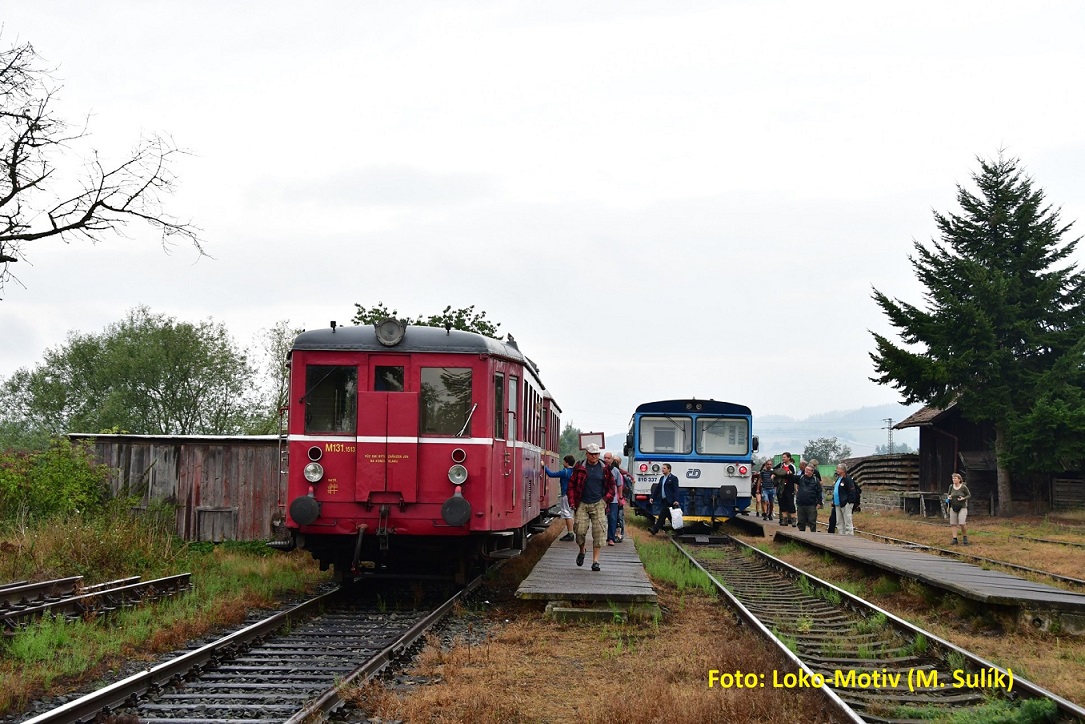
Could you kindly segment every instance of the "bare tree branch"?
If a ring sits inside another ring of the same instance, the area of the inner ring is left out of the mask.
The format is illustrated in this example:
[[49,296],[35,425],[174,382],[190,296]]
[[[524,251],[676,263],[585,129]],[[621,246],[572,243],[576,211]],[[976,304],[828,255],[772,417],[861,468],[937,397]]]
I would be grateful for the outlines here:
[[[57,157],[87,135],[87,125],[77,130],[51,112],[57,90],[52,84],[51,69],[45,67],[29,42],[0,51],[0,293],[8,281],[17,281],[8,265],[25,259],[26,245],[52,236],[69,243],[74,238],[96,243],[109,234],[122,234],[131,221],[147,223],[161,232],[161,246],[168,251],[179,241],[191,244],[200,255],[206,255],[200,227],[167,214],[163,198],[173,192],[177,180],[172,168],[178,157],[188,154],[167,136],[152,133],[141,138],[124,162],[114,166],[104,165],[97,151],[92,151],[78,177],[70,180],[58,175]],[[79,191],[61,191],[64,185],[76,183]]]

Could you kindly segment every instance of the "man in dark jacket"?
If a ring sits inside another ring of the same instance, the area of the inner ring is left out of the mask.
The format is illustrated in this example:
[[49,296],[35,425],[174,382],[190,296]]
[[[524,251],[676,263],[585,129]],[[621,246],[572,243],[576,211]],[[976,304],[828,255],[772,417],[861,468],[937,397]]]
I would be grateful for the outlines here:
[[576,560],[577,567],[583,565],[586,553],[586,536],[590,526],[593,540],[593,556],[592,571],[600,571],[599,559],[600,551],[607,534],[607,505],[615,499],[616,489],[614,479],[606,465],[600,459],[601,450],[594,442],[586,448],[586,461],[579,462],[574,466],[568,488],[569,503],[575,512],[574,532],[579,551]]
[[858,492],[856,484],[847,474],[847,467],[841,463],[836,466],[836,477],[833,487],[833,503],[839,534],[846,535],[854,535],[854,529],[852,517],[853,508],[858,501]]
[[796,485],[797,529],[803,532],[808,525],[812,533],[816,531],[817,509],[823,506],[823,498],[822,487],[816,476],[813,465],[807,463],[803,469],[803,473],[798,479]]
[[651,487],[649,504],[653,504],[658,501],[661,507],[660,512],[650,530],[651,534],[655,535],[664,525],[664,517],[671,522],[670,509],[673,503],[678,500],[679,490],[679,479],[671,473],[671,465],[665,463],[661,466],[663,474],[658,482]]

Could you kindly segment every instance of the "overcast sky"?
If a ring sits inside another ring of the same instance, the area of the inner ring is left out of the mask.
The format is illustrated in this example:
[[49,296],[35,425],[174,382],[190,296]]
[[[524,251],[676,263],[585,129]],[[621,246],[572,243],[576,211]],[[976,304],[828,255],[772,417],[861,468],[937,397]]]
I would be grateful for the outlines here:
[[1085,215],[1085,4],[1078,2],[465,2],[60,2],[21,0],[4,6],[2,44],[30,41],[63,83],[58,109],[74,122],[91,112],[88,146],[120,161],[144,130],[162,131],[193,153],[176,167],[182,184],[169,209],[203,228],[210,259],[182,247],[164,255],[152,228],[134,227],[97,245],[38,242],[13,269],[27,288],[9,285],[0,304],[0,377],[37,362],[71,330],[98,331],[138,304],[189,321],[223,321],[242,346],[281,319],[308,329],[350,321],[355,304],[385,303],[408,315],[473,304],[515,336],[573,423],[585,430],[620,432],[640,402],[690,396],[744,403],[757,414],[807,415],[898,401],[895,391],[871,383],[871,331],[891,332],[871,298],[872,287],[916,304],[923,298],[908,261],[912,241],[932,238],[932,211],[956,211],[955,184],[968,184],[979,157],[1014,156],[1080,234]]

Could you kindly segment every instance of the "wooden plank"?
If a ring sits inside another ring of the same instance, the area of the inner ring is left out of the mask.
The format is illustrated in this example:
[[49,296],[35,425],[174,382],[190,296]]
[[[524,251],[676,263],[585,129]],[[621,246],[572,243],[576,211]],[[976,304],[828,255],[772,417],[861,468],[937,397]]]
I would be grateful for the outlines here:
[[576,566],[575,561],[579,549],[575,542],[554,541],[530,574],[521,584],[516,593],[517,597],[532,600],[565,601],[656,602],[656,596],[631,539],[617,545],[604,547],[600,556],[601,571],[591,571],[592,552],[589,545],[583,567]]
[[989,570],[961,561],[857,537],[801,532],[784,528],[776,531],[776,539],[797,541],[910,578],[915,579],[937,588],[948,590],[970,599],[1018,607],[1085,611],[1085,595],[1024,579],[999,571]]

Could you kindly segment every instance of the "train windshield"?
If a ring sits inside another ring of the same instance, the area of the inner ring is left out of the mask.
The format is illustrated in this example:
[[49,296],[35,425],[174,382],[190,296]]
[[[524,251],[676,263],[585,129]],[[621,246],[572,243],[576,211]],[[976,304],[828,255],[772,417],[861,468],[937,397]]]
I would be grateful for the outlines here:
[[640,419],[640,452],[647,454],[658,454],[662,453],[675,454],[689,454],[692,449],[692,419],[687,417],[661,416],[645,416]]
[[471,436],[472,388],[472,370],[467,368],[435,367],[437,368],[421,368],[421,393],[420,430],[421,434]]
[[696,420],[696,446],[698,454],[709,455],[745,455],[748,451],[749,439],[749,425],[747,420],[736,418],[709,418],[701,417]]
[[306,369],[305,418],[305,433],[346,433],[351,434],[356,431],[356,407],[358,390],[357,383],[358,375],[356,366],[347,366],[308,365]]

